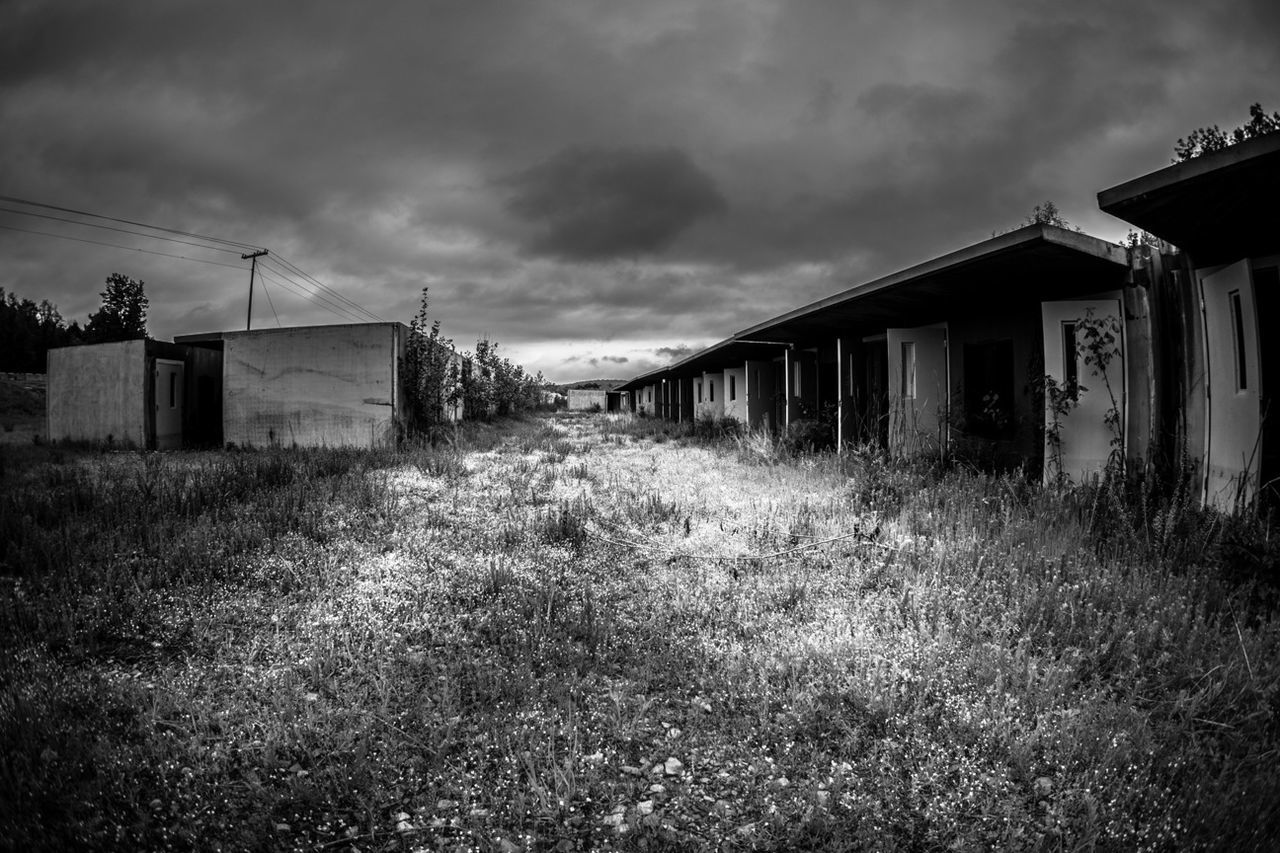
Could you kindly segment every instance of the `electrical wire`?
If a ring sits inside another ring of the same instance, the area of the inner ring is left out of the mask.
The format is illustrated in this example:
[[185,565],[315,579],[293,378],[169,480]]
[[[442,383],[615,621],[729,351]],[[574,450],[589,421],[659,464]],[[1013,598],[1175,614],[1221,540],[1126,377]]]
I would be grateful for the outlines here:
[[278,328],[282,326],[277,313],[265,278],[263,278],[262,283],[263,291],[270,306]]
[[19,204],[115,222],[209,241],[256,251],[262,247],[251,244],[185,231],[158,226],[131,220],[108,216],[80,210],[23,199],[6,195],[0,195],[0,201]]
[[258,270],[258,275],[268,277],[285,289],[293,293],[311,304],[326,310],[343,320],[349,322],[364,322],[363,319],[342,308],[342,306],[325,299],[323,295],[306,289],[291,280],[283,278],[274,272],[268,273],[260,263]]
[[[176,229],[0,194],[0,201],[98,219],[220,244],[215,246],[122,228],[39,213],[0,207],[1,211],[88,227],[98,228],[141,237],[168,241],[205,249],[233,254],[244,254],[243,250],[258,251],[262,248],[252,244]],[[366,318],[383,323],[385,319],[315,278],[287,259],[275,254],[267,254],[262,260],[273,263],[277,283],[292,285],[291,290],[343,319],[355,322],[367,322]],[[20,232],[134,251],[154,255],[240,269],[240,265],[230,264],[66,235],[0,224],[0,228]]]
[[244,266],[224,262],[190,257],[129,246],[50,232],[32,230],[4,224],[0,224],[1,229],[74,241],[84,243],[115,248],[166,257],[242,270]]
[[342,294],[322,283],[302,270],[283,256],[272,254],[267,257],[276,261],[277,264],[295,273],[351,308],[377,321],[385,321],[382,317],[370,311]]
[[0,207],[0,212],[6,212],[24,216],[34,217],[67,223],[84,227],[89,227],[101,229],[153,239],[162,240],[236,255],[241,254],[240,250],[204,244],[191,241],[151,234],[113,226],[87,222],[30,211],[24,211],[6,207]]

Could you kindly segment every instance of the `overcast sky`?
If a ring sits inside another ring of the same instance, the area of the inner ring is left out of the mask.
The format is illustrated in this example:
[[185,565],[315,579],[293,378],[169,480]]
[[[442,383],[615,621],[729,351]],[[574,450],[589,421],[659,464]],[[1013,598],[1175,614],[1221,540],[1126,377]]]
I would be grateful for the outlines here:
[[[1046,198],[1090,234],[1119,240],[1127,227],[1096,209],[1096,191],[1169,164],[1174,141],[1199,125],[1240,125],[1253,101],[1280,110],[1280,2],[807,2],[803,0],[686,0],[333,3],[37,2],[0,1],[0,194],[266,247],[378,316],[408,322],[426,285],[445,333],[466,350],[486,334],[512,359],[558,380],[634,375],[782,311],[973,242],[1016,224]],[[0,288],[57,304],[66,318],[84,320],[112,271],[146,280],[154,336],[244,327],[249,266],[236,254],[0,211]],[[281,270],[268,265],[267,291],[255,294],[254,327],[339,322],[343,319],[288,290]],[[27,233],[15,227],[233,264],[225,267]]]

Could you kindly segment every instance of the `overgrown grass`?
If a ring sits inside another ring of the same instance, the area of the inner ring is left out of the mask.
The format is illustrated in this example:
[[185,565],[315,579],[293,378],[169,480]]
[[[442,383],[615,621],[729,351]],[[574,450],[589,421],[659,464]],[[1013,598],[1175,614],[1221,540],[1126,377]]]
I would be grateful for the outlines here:
[[142,455],[35,448],[5,452],[0,510],[0,837],[12,849],[754,849],[1269,850],[1280,835],[1280,641],[1264,579],[1271,549],[1265,526],[1200,513],[1179,489],[1132,482],[1059,495],[1007,476],[892,462],[874,451],[812,455],[764,438],[611,416],[566,415],[461,433],[401,453],[301,452]]

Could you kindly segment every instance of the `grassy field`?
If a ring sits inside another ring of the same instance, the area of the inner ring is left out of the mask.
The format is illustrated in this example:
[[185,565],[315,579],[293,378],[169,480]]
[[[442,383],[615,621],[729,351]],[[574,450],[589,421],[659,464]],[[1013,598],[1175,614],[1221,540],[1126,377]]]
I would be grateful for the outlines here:
[[1071,850],[1273,850],[1280,832],[1280,629],[1274,619],[1273,547],[1264,526],[1201,514],[1181,495],[1048,494],[1015,478],[892,464],[872,452],[794,457],[758,435],[712,444],[656,423],[596,414],[472,429],[452,444],[393,453],[321,451],[165,454],[105,453],[34,446],[0,448],[0,843],[10,849],[583,850],[588,849]]

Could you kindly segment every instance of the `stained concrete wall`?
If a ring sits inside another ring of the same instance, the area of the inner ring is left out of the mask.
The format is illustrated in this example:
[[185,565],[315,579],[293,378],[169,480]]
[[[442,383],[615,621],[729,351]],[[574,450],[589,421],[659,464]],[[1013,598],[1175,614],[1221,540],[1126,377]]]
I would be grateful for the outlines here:
[[350,446],[363,447],[384,446],[395,442],[397,413],[404,412],[398,365],[407,329],[396,322],[260,330],[224,333],[223,436],[226,442],[245,445]]
[[732,418],[744,424],[747,420],[746,391],[746,373],[745,368],[739,368],[727,369],[723,371],[723,386],[724,394],[723,413],[726,418]]
[[52,440],[65,440],[118,443],[142,448],[146,446],[147,436],[146,402],[148,373],[145,340],[121,342],[51,349],[48,354],[48,380],[47,391],[48,437]]
[[644,415],[654,415],[657,410],[658,401],[657,394],[657,390],[654,385],[646,385],[637,390],[637,398],[636,407],[637,413]]
[[696,390],[694,396],[695,404],[695,416],[700,419],[711,418],[721,418],[725,412],[725,380],[723,372],[718,371],[703,373],[692,380],[695,389],[701,386],[701,398],[699,402]]
[[601,411],[605,411],[608,404],[606,391],[601,389],[576,389],[568,389],[568,410],[573,411],[589,411],[596,407]]

